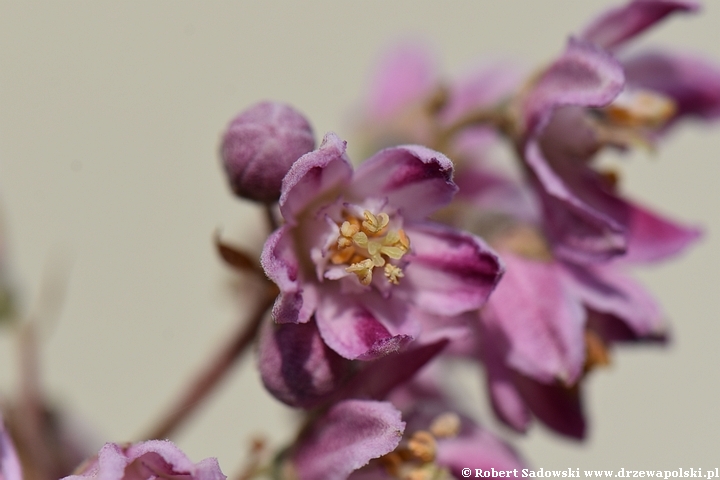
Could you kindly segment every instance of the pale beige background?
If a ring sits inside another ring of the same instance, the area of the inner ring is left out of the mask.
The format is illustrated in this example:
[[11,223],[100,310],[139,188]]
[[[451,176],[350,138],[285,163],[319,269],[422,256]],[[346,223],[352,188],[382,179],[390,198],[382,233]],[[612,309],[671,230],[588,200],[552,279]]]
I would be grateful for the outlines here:
[[[229,195],[216,155],[219,134],[233,114],[260,99],[288,100],[309,115],[319,137],[329,129],[350,136],[348,108],[361,98],[369,70],[382,46],[404,34],[414,34],[435,43],[449,73],[483,56],[507,55],[530,64],[549,59],[562,48],[565,38],[608,2],[468,2],[208,2],[134,1],[0,2],[0,193],[11,265],[24,290],[25,307],[30,308],[46,264],[68,253],[73,259],[65,308],[43,351],[49,391],[98,429],[103,440],[131,440],[147,426],[240,316],[226,285],[232,277],[213,253],[211,233],[218,228],[237,243],[260,248],[259,212]],[[720,467],[720,382],[720,221],[719,217],[720,125],[715,128],[682,128],[654,159],[641,153],[624,164],[624,186],[637,197],[707,228],[707,237],[688,256],[639,274],[665,306],[676,340],[670,349],[627,349],[615,355],[613,369],[596,374],[589,383],[587,404],[592,422],[589,441],[582,446],[556,438],[537,426],[519,446],[536,467],[621,468]],[[293,416],[263,391],[249,358],[177,441],[194,460],[216,455],[228,474],[240,464],[249,433],[264,432],[277,442],[289,434]],[[708,2],[702,16],[675,18],[642,40],[697,50],[720,62],[720,4]],[[12,346],[5,331],[0,336],[0,384],[6,393],[15,381]],[[475,398],[484,398],[473,375],[464,378]],[[510,436],[485,416],[487,424]]]

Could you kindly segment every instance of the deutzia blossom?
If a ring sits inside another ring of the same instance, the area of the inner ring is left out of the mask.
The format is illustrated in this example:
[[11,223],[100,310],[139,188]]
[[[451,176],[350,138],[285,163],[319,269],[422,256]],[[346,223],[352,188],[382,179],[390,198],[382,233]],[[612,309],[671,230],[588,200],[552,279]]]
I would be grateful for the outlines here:
[[420,324],[413,315],[414,309],[442,316],[453,316],[482,306],[502,274],[499,260],[484,242],[474,236],[424,220],[428,215],[451,200],[457,188],[452,181],[452,163],[442,154],[420,146],[402,146],[383,150],[367,160],[354,172],[345,152],[345,143],[332,133],[326,136],[320,148],[300,158],[284,179],[279,205],[285,224],[269,237],[262,254],[262,264],[267,274],[278,286],[281,292],[272,311],[277,323],[305,323],[314,318],[321,337],[330,348],[345,358],[368,360],[395,351],[420,334]]
[[91,459],[79,468],[76,474],[67,477],[63,480],[147,480],[159,478],[185,478],[189,480],[223,480],[227,478],[220,469],[217,460],[213,458],[209,458],[197,463],[193,462],[170,441],[152,440],[131,445],[123,446],[113,443],[108,443],[104,445],[95,458]]

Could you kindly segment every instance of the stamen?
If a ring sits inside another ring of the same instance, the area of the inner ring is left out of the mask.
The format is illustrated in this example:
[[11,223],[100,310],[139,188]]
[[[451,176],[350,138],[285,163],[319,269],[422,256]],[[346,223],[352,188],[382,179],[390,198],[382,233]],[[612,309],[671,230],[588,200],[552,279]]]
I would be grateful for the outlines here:
[[355,273],[360,281],[361,284],[367,286],[372,282],[372,271],[374,266],[372,260],[368,259],[353,264],[346,268],[346,272],[351,273]]
[[459,416],[453,412],[445,412],[434,419],[430,426],[430,432],[437,438],[451,438],[457,436],[460,430],[461,422]]
[[656,127],[660,126],[669,120],[676,113],[676,105],[674,101],[667,96],[654,92],[643,90],[638,91],[622,92],[606,109],[607,114],[612,121],[618,124],[630,127]]
[[410,241],[403,230],[387,230],[391,219],[387,213],[381,212],[376,215],[367,210],[363,212],[364,221],[346,214],[345,219],[339,226],[339,233],[336,246],[331,249],[330,260],[334,265],[347,264],[346,272],[356,274],[361,284],[368,285],[372,282],[372,269],[384,267],[384,275],[391,284],[397,284],[404,275],[400,267],[390,264],[387,260],[399,260],[409,251]]
[[372,234],[376,234],[388,225],[389,221],[389,216],[385,213],[381,213],[376,216],[370,212],[366,210],[363,214],[366,220],[362,222],[363,228]]
[[408,450],[412,453],[414,457],[425,463],[432,462],[435,458],[437,447],[435,439],[431,433],[423,430],[421,430],[414,433],[408,442]]
[[386,264],[384,268],[384,272],[386,277],[389,281],[391,283],[396,285],[399,284],[399,278],[405,277],[404,274],[400,268],[394,265],[390,264]]

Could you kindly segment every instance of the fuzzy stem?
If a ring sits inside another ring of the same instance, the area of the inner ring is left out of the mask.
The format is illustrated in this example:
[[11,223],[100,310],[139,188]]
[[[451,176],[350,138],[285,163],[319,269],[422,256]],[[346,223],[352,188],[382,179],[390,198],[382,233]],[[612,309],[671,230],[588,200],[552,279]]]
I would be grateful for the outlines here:
[[230,337],[230,341],[222,348],[217,353],[189,386],[176,403],[169,411],[170,413],[155,426],[143,439],[162,439],[170,437],[184,423],[218,386],[255,338],[265,314],[274,300],[273,296],[267,295],[258,306],[253,315],[247,323],[241,325],[235,334]]

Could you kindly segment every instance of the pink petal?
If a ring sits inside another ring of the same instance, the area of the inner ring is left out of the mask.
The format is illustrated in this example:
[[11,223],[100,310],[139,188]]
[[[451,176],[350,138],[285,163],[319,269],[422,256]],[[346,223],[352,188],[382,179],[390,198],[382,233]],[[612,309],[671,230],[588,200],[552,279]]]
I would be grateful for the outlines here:
[[398,293],[422,309],[439,315],[452,316],[481,307],[485,302],[499,280],[503,270],[496,254],[479,238],[441,225],[427,222],[407,226],[406,231],[411,243],[408,258],[409,263],[405,269],[405,276],[397,287]]
[[421,44],[408,42],[396,46],[385,53],[380,61],[374,77],[371,81],[371,87],[367,107],[369,116],[376,121],[386,121],[401,111],[405,107],[421,100],[432,92],[437,83],[435,59],[427,47]]
[[557,263],[532,260],[504,252],[502,257],[507,269],[505,275],[490,299],[482,314],[483,322],[495,325],[504,332],[508,342],[508,347],[506,360],[509,365],[528,376],[545,383],[552,383],[559,380],[567,384],[573,384],[582,372],[585,356],[584,343],[585,311],[579,300],[566,285],[563,269]]
[[508,426],[519,432],[525,432],[531,423],[531,414],[519,392],[513,382],[513,374],[507,365],[506,358],[509,347],[509,341],[505,333],[495,325],[486,323],[481,317],[479,332],[480,344],[480,357],[485,366],[487,383],[492,407],[496,415]]
[[588,25],[579,37],[607,49],[616,48],[650,28],[670,14],[677,12],[695,12],[700,6],[695,2],[671,0],[635,0],[623,6],[610,9]]
[[488,470],[492,468],[496,470],[507,470],[520,469],[525,466],[513,449],[487,431],[475,426],[469,433],[453,438],[445,439],[438,442],[437,463],[450,469],[455,478],[464,478],[461,471],[466,468],[472,469],[474,474],[475,469]]
[[698,117],[709,120],[720,117],[720,67],[702,58],[687,54],[664,52],[647,52],[623,61],[628,83],[632,87],[647,89],[662,93],[674,100],[677,108],[676,117]]
[[264,385],[274,396],[288,405],[306,408],[310,408],[321,403],[342,384],[348,373],[349,363],[326,346],[319,334],[315,321],[302,324],[275,325],[271,322],[265,322],[260,333],[258,355],[258,365]]
[[293,462],[299,480],[345,480],[351,472],[365,465],[372,459],[377,458],[394,450],[401,440],[405,427],[399,411],[388,402],[353,400],[346,400],[333,406],[316,424],[308,436],[300,440],[299,445],[293,456]]
[[622,68],[618,61],[606,52],[589,43],[571,38],[565,51],[541,76],[528,94],[523,105],[523,115],[525,119],[526,130],[532,134],[540,131],[547,123],[554,108],[563,105],[591,106],[595,107],[607,105],[621,92],[625,81]]
[[9,434],[5,428],[1,413],[0,415],[0,480],[22,480],[22,474],[20,462]]
[[312,203],[323,197],[329,197],[331,201],[333,195],[337,196],[344,187],[349,183],[352,176],[352,167],[345,153],[347,143],[339,139],[333,132],[325,135],[321,145],[318,149],[303,156],[295,162],[283,180],[281,196],[279,202],[280,209],[283,217],[288,224],[293,225],[297,222],[297,216]]
[[315,315],[319,331],[326,344],[341,356],[350,359],[372,360],[400,350],[417,334],[417,326],[408,315],[407,306],[398,301],[387,301],[374,292],[361,295],[342,295],[338,292],[332,293],[324,292]]
[[528,407],[537,418],[550,428],[559,433],[577,439],[584,439],[586,431],[586,424],[583,411],[579,388],[578,386],[570,388],[556,384],[550,385],[540,383],[519,374],[515,374],[514,383],[520,392]]
[[391,391],[407,382],[421,369],[440,353],[441,353],[448,343],[447,339],[441,339],[434,342],[419,346],[386,356],[368,363],[364,367],[349,383],[340,394],[342,398],[366,398],[378,400],[385,399]]
[[314,286],[308,282],[301,283],[299,278],[299,262],[295,255],[292,235],[294,235],[291,226],[285,225],[271,234],[266,241],[261,256],[261,264],[266,274],[279,288],[281,292],[273,306],[272,315],[277,323],[302,323],[307,322],[314,312],[316,305],[316,292]]
[[638,205],[627,201],[627,206],[629,214],[628,225],[628,249],[627,254],[619,259],[622,263],[652,262],[670,257],[683,251],[702,236],[701,229],[684,226]]
[[515,92],[523,78],[523,72],[517,66],[502,62],[495,63],[483,66],[465,75],[453,84],[446,104],[441,112],[441,119],[446,124],[453,123],[474,110],[491,108]]
[[[623,222],[615,217],[622,215],[624,211],[618,198],[599,188],[597,175],[584,165],[574,166],[565,161],[564,168],[552,169],[542,154],[537,144],[531,141],[526,148],[525,159],[535,176],[534,180],[538,183],[537,189],[542,203],[546,225],[546,232],[553,242],[556,254],[564,258],[579,262],[603,261],[624,253],[626,249],[626,229]],[[578,194],[584,195],[581,199]]]
[[351,188],[351,196],[359,199],[376,198],[387,198],[389,205],[400,210],[403,217],[406,221],[423,219],[436,210],[450,202],[457,190],[457,186],[452,182],[453,164],[445,155],[422,146],[408,145],[382,150],[361,164],[356,171]]
[[209,458],[195,464],[180,450],[172,442],[165,440],[151,440],[123,448],[116,444],[108,443],[100,450],[97,459],[85,466],[80,474],[67,477],[64,480],[84,480],[88,479],[107,480],[144,480],[157,477],[162,478],[184,477],[188,480],[223,480],[227,478],[221,471],[216,459]]
[[623,321],[638,337],[655,336],[663,334],[664,329],[662,320],[663,316],[659,306],[650,294],[638,283],[620,272],[618,268],[611,265],[604,266],[586,267],[573,267],[567,264],[565,268],[572,282],[571,287],[588,307],[599,312],[612,315]]

